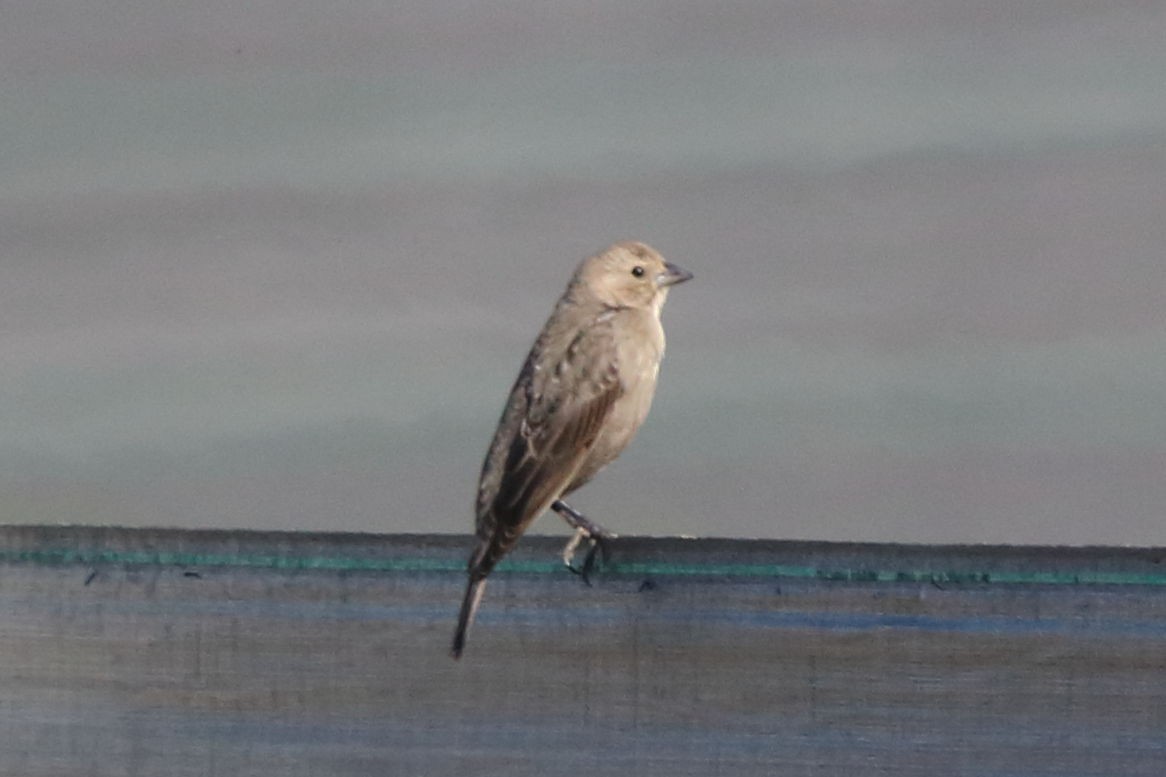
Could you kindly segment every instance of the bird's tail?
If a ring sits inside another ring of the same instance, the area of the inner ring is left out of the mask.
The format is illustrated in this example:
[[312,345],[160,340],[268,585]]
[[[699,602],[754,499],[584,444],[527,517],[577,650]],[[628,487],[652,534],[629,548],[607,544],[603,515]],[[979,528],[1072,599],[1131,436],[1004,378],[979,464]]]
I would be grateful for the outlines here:
[[456,631],[452,643],[451,654],[454,659],[460,658],[465,645],[467,631],[474,618],[484,592],[486,580],[484,575],[480,575],[472,571],[467,586],[460,612]]

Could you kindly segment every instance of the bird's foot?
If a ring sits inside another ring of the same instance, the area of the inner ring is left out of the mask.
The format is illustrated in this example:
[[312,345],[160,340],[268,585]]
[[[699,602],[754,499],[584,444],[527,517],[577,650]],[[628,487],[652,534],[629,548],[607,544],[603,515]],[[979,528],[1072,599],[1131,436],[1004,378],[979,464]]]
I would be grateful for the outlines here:
[[[591,586],[590,576],[596,565],[597,558],[603,564],[607,563],[610,557],[610,548],[609,541],[617,536],[611,533],[597,534],[589,534],[586,530],[579,528],[565,547],[562,555],[563,561],[568,570],[580,576],[586,585]],[[573,564],[574,555],[579,545],[585,537],[589,542],[590,546],[584,558],[581,566],[577,567]]]
[[[610,557],[610,542],[618,536],[605,529],[558,499],[551,508],[561,515],[568,524],[575,528],[575,533],[562,551],[562,558],[565,566],[572,572],[581,576],[584,583],[590,586],[590,574],[594,570],[597,558],[605,565]],[[580,567],[574,567],[573,561],[577,548],[585,538],[590,546]]]

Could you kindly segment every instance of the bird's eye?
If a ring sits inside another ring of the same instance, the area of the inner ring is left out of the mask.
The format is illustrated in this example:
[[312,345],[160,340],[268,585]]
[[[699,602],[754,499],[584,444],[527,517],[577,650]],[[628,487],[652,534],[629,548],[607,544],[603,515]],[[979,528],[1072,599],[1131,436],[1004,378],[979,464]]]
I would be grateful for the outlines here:
[[643,266],[638,266],[633,267],[632,272],[633,276],[638,277],[642,277],[645,273]]

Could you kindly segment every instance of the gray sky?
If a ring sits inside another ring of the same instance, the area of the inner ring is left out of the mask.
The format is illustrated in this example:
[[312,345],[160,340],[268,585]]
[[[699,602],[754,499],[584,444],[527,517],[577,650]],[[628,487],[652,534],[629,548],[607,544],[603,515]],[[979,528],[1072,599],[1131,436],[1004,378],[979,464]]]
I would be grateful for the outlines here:
[[[480,460],[517,367],[577,260],[617,238],[644,238],[698,277],[672,294],[664,316],[670,347],[653,416],[625,456],[575,498],[576,506],[618,532],[909,541],[1166,544],[1166,28],[1166,5],[1153,2],[985,2],[487,3],[259,3],[51,0],[4,8],[0,38],[0,521],[392,531],[467,531]],[[561,531],[552,515],[538,529]]]

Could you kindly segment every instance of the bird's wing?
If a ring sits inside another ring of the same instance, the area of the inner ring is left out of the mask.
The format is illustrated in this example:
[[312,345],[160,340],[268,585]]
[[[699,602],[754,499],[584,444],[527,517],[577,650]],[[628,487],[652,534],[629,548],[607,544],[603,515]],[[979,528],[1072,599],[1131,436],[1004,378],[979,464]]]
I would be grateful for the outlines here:
[[616,382],[597,387],[597,392],[585,398],[573,398],[560,404],[542,423],[524,423],[509,450],[506,467],[494,504],[497,511],[510,515],[521,516],[523,523],[534,517],[527,512],[544,507],[550,499],[564,490],[591,448],[621,391],[620,384]]
[[558,360],[544,359],[538,347],[532,352],[515,386],[485,469],[478,504],[480,535],[501,534],[502,545],[508,548],[531,519],[568,485],[597,438],[618,397],[623,393],[607,328],[593,328],[577,334]]

